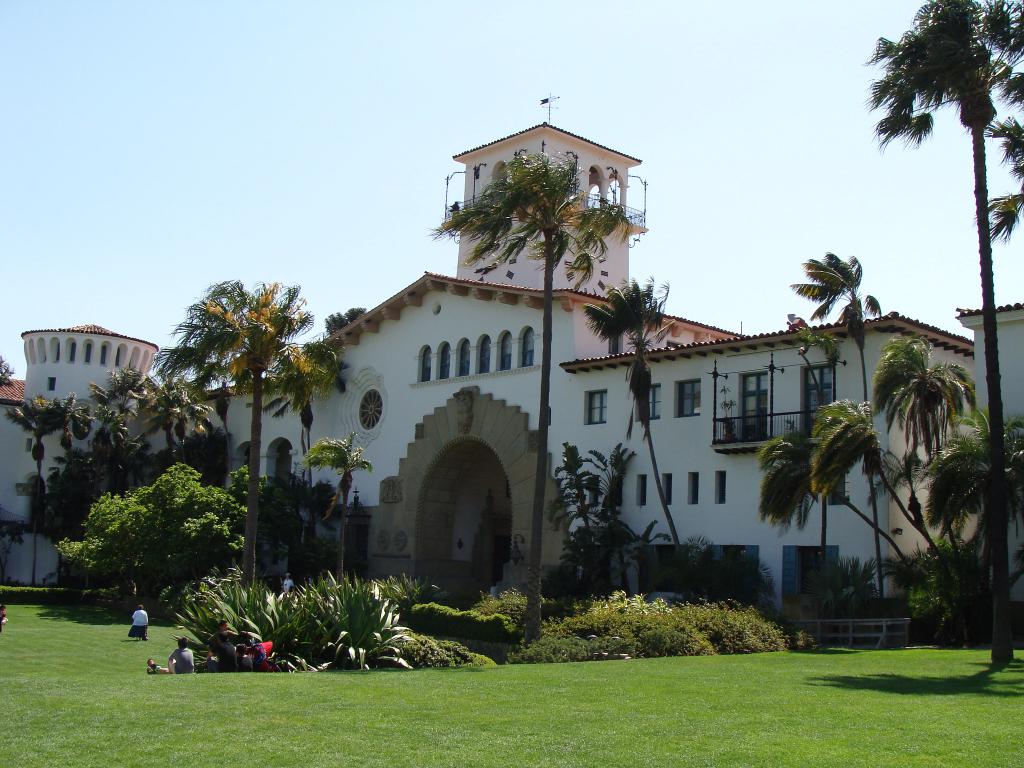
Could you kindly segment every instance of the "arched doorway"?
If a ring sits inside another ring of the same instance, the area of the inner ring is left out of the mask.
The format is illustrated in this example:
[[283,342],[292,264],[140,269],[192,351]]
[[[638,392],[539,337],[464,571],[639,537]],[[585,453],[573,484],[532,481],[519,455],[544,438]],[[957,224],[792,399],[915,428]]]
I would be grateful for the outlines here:
[[484,590],[504,580],[506,563],[510,560],[512,529],[512,507],[508,478],[495,452],[480,440],[468,438],[453,443],[440,453],[421,488],[418,521],[418,569],[423,576],[459,591]]

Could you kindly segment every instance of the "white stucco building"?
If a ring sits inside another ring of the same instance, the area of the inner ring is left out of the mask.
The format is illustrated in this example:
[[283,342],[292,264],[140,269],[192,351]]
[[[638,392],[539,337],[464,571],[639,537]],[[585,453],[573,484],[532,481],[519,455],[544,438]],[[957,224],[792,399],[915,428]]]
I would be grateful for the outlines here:
[[[364,511],[366,560],[372,576],[406,571],[444,584],[480,588],[524,580],[535,465],[542,305],[539,263],[525,259],[492,270],[465,264],[468,242],[453,248],[453,276],[424,273],[342,330],[348,374],[347,391],[316,403],[312,440],[356,432],[375,471],[355,477]],[[771,435],[810,425],[817,396],[792,328],[750,336],[671,315],[664,347],[650,354],[655,388],[653,436],[679,536],[701,535],[718,545],[743,548],[771,568],[778,598],[797,593],[820,539],[817,522],[784,533],[759,521],[756,449]],[[594,336],[586,325],[582,308],[630,275],[628,246],[613,243],[588,284],[575,288],[561,272],[555,280],[549,471],[558,465],[563,442],[606,452],[620,441],[636,452],[627,477],[623,516],[636,531],[654,519],[666,531],[640,429],[625,440],[630,401],[624,373],[630,356]],[[464,201],[473,200],[501,166],[522,151],[572,157],[579,169],[580,183],[594,198],[627,204],[634,238],[646,231],[647,222],[628,172],[641,161],[545,123],[454,156],[466,166]],[[87,393],[88,380],[102,381],[111,366],[131,365],[147,371],[156,349],[152,344],[87,327],[25,334],[29,371],[24,396]],[[973,368],[973,341],[893,312],[867,323],[866,361],[870,377],[884,343],[898,335],[921,334],[931,342],[936,357]],[[29,499],[12,491],[35,472],[22,434],[6,422],[0,423],[0,448],[3,452],[0,504],[16,514],[26,514]],[[269,476],[287,473],[297,465],[300,428],[297,418],[264,419],[262,468]],[[830,508],[828,541],[839,554],[874,558],[874,539],[870,528],[843,507]],[[840,326],[825,327],[839,339],[840,357],[834,380],[835,398],[863,399],[859,353]],[[235,406],[228,413],[235,467],[246,457],[249,409]],[[880,513],[893,537],[908,550],[916,548],[910,530],[893,503],[882,495]],[[558,564],[564,532],[547,526],[542,554],[544,564]],[[1004,353],[1004,391],[1019,391],[1024,371],[1009,351]],[[868,483],[861,474],[850,474],[846,491],[857,506],[868,511]],[[903,437],[886,433],[883,418],[876,421],[883,439],[897,445]],[[1024,349],[1019,333],[1004,342],[1004,349]],[[1024,403],[1006,402],[1009,412],[1024,412]],[[55,360],[53,341],[62,345],[64,360]],[[91,339],[91,369],[82,356]],[[77,363],[67,359],[72,340]],[[5,402],[21,399],[15,387]],[[548,472],[547,496],[556,488]]]

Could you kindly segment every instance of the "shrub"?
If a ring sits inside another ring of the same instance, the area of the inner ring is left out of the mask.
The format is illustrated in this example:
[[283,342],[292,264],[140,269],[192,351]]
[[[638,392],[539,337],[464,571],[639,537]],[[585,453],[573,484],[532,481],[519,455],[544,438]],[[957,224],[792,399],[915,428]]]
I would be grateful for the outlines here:
[[54,587],[0,586],[0,604],[74,605],[116,601],[120,595],[116,589],[88,589],[84,590]]
[[438,587],[422,579],[417,579],[404,574],[397,576],[390,576],[384,579],[378,579],[376,583],[382,596],[390,601],[398,609],[400,615],[407,616],[414,605],[442,601],[446,593]]
[[619,657],[623,655],[632,656],[636,653],[634,641],[627,638],[596,638],[588,639],[573,637],[546,636],[541,638],[526,648],[517,651],[509,656],[509,663],[551,663],[596,661]]
[[423,635],[409,633],[399,646],[401,658],[414,668],[448,668],[468,666],[494,666],[494,662],[487,657],[473,652],[457,642],[437,639]]
[[471,609],[483,615],[501,614],[510,617],[517,626],[523,626],[525,619],[527,599],[525,595],[516,589],[511,589],[502,592],[496,596],[488,594],[481,595],[480,599]]
[[673,611],[684,616],[688,622],[705,636],[719,654],[733,654],[780,651],[788,648],[787,636],[783,629],[752,607],[735,607],[725,604],[680,605]]
[[517,644],[522,636],[520,630],[509,616],[498,614],[485,615],[473,610],[462,611],[435,603],[414,606],[409,616],[409,624],[412,629],[427,634],[506,644]]
[[825,563],[809,575],[809,593],[819,603],[822,618],[838,618],[853,619],[867,607],[875,595],[875,563],[873,559],[863,563],[857,557],[843,557]]
[[339,582],[329,575],[308,586],[300,587],[285,595],[278,594],[258,582],[245,587],[235,569],[226,577],[209,579],[187,598],[177,618],[182,628],[190,633],[199,647],[203,648],[220,620],[225,619],[234,630],[246,633],[262,641],[273,641],[275,655],[287,657],[303,668],[350,668],[365,669],[378,666],[403,666],[397,648],[407,635],[389,601],[381,597],[375,584],[357,579]]
[[656,567],[652,584],[654,589],[679,593],[688,601],[704,601],[713,602],[732,601],[755,605],[768,605],[774,602],[774,591],[769,571],[758,558],[721,550],[702,537],[690,537],[677,548],[668,560]]
[[660,601],[646,603],[640,598],[629,598],[620,593],[604,601],[597,601],[584,613],[561,620],[546,622],[544,629],[545,635],[559,637],[619,637],[634,640],[637,655],[645,657],[676,655],[700,655],[746,653],[785,650],[788,646],[787,636],[783,629],[753,608],[716,604],[670,606]]

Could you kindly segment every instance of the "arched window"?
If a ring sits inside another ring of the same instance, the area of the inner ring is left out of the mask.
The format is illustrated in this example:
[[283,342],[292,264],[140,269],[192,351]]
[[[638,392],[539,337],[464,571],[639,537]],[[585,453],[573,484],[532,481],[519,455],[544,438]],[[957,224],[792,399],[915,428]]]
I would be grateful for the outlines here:
[[55,363],[60,361],[60,343],[58,339],[52,337],[51,342],[51,357],[53,362]]
[[450,376],[451,362],[451,354],[450,345],[445,341],[439,349],[438,379],[448,379]]
[[458,346],[458,376],[466,376],[470,374],[471,366],[471,354],[470,345],[467,339],[463,339]]
[[68,363],[74,363],[76,359],[77,345],[76,340],[69,340],[67,343],[68,357],[67,359]]
[[534,330],[528,326],[522,333],[520,344],[520,367],[528,367],[534,365]]
[[124,345],[119,345],[116,349],[115,355],[114,366],[116,369],[122,366],[123,359]]
[[491,343],[489,335],[483,335],[478,344],[478,357],[477,372],[482,374],[491,372]]
[[620,191],[617,171],[613,173],[609,182],[606,198],[611,204],[617,204],[620,202],[619,197]]
[[84,344],[84,364],[91,364],[92,358],[93,343],[90,341],[86,341]]
[[101,345],[100,354],[100,366],[106,366],[107,364],[109,353],[109,344],[105,342]]
[[426,382],[431,380],[431,373],[432,351],[430,346],[424,346],[421,351],[419,361],[419,381]]
[[603,202],[603,194],[604,180],[600,169],[596,166],[591,166],[588,175],[588,190],[587,207],[597,207]]
[[40,337],[37,341],[37,352],[40,363],[46,363],[47,361],[45,341]]
[[504,331],[499,338],[499,353],[498,370],[509,370],[512,366],[512,339],[510,331]]

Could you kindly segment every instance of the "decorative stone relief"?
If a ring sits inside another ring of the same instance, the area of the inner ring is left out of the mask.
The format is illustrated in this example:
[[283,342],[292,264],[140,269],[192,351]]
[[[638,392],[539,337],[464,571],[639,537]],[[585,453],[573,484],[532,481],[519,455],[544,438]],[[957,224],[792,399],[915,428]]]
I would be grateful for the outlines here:
[[398,476],[391,476],[383,479],[380,483],[380,499],[381,503],[400,503],[403,499],[403,493],[402,478]]
[[462,435],[468,434],[471,430],[474,416],[473,410],[474,402],[474,392],[469,389],[462,389],[454,394],[453,398],[456,402],[457,426],[458,433]]
[[379,551],[385,552],[388,550],[390,543],[390,535],[387,530],[381,529],[378,534],[377,539],[377,546]]
[[397,552],[403,552],[408,544],[408,536],[404,530],[400,530],[394,534],[393,541],[394,547]]

